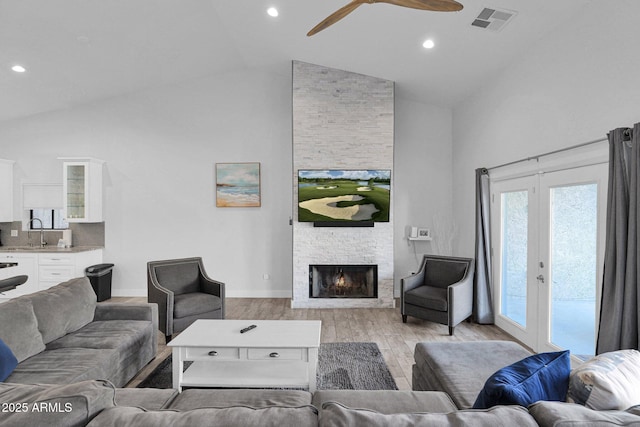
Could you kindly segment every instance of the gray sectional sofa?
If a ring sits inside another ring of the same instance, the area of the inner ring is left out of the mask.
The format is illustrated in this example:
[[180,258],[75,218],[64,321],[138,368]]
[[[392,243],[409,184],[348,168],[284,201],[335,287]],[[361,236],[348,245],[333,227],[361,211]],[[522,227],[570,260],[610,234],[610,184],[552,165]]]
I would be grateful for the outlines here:
[[625,411],[593,411],[580,405],[557,402],[539,402],[527,408],[516,406],[496,406],[486,410],[458,409],[447,393],[436,391],[362,391],[344,390],[307,392],[290,390],[240,390],[190,389],[178,394],[176,390],[116,388],[107,381],[86,381],[64,385],[33,385],[0,383],[0,402],[14,402],[15,406],[6,406],[0,417],[0,426],[38,426],[42,425],[71,427],[80,426],[98,427],[117,426],[139,427],[252,426],[296,427],[313,426],[329,427],[376,426],[394,427],[405,426],[485,426],[489,427],[566,426],[640,426],[640,409]]
[[89,281],[85,276],[65,282],[46,290],[15,298],[0,305],[0,338],[12,351],[19,363],[4,382],[27,384],[68,384],[86,380],[104,379],[119,387],[123,386],[154,358],[157,352],[158,326],[157,306],[153,304],[129,304],[99,303]]

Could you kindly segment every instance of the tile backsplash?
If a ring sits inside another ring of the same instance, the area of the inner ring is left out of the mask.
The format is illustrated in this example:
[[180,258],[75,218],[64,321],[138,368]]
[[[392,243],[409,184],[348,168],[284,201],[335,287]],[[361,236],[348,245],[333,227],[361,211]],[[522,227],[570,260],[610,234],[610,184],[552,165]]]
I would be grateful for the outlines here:
[[[72,246],[105,246],[105,222],[99,223],[72,223],[69,227],[72,231]],[[22,221],[8,222],[0,223],[0,241],[3,246],[25,246],[39,243],[39,230],[32,230],[30,240],[27,231],[23,231]],[[62,230],[44,230],[44,238],[48,245],[55,246],[62,237]],[[11,237],[11,230],[18,230],[18,237]]]

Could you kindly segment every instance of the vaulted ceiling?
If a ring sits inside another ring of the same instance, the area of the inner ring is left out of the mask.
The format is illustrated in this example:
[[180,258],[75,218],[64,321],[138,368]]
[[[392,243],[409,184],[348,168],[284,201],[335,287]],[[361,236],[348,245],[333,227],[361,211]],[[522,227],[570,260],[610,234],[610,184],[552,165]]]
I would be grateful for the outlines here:
[[[309,30],[328,15],[348,2],[343,0],[0,0],[0,120],[9,120],[51,110],[70,108],[90,102],[152,87],[176,83],[209,75],[253,68],[290,76],[292,59],[393,80],[399,93],[431,104],[453,106],[496,77],[500,71],[524,55],[539,40],[578,14],[594,0],[537,1],[523,0],[460,0],[465,7],[461,12],[441,13],[409,9],[382,3],[363,5],[338,23],[311,37],[305,36]],[[470,25],[485,7],[516,11],[515,17],[497,33]],[[266,9],[273,6],[280,10],[277,19],[267,15]],[[422,48],[422,42],[430,38],[436,43],[433,49]],[[15,63],[24,66],[27,72],[16,73],[10,69]]]

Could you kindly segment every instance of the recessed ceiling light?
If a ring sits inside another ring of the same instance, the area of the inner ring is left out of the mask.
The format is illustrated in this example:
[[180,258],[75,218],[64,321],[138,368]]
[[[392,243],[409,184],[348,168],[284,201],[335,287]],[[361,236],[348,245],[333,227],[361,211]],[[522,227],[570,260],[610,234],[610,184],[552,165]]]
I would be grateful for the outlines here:
[[10,68],[15,72],[19,73],[23,73],[27,70],[22,66],[20,65],[15,65]]
[[267,11],[268,15],[270,15],[272,17],[277,17],[279,14],[278,10],[274,7],[270,7]]
[[422,46],[427,49],[432,49],[435,45],[434,41],[430,39],[428,39],[424,41]]

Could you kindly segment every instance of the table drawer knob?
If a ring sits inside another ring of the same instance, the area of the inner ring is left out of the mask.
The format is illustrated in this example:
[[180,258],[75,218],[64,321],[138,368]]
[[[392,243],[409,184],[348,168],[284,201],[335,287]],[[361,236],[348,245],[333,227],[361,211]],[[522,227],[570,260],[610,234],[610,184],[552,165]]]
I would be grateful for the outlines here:
[[218,352],[214,350],[210,351],[208,353],[209,356],[218,356]]
[[281,356],[276,352],[273,352],[269,354],[269,357],[273,358],[277,358]]

